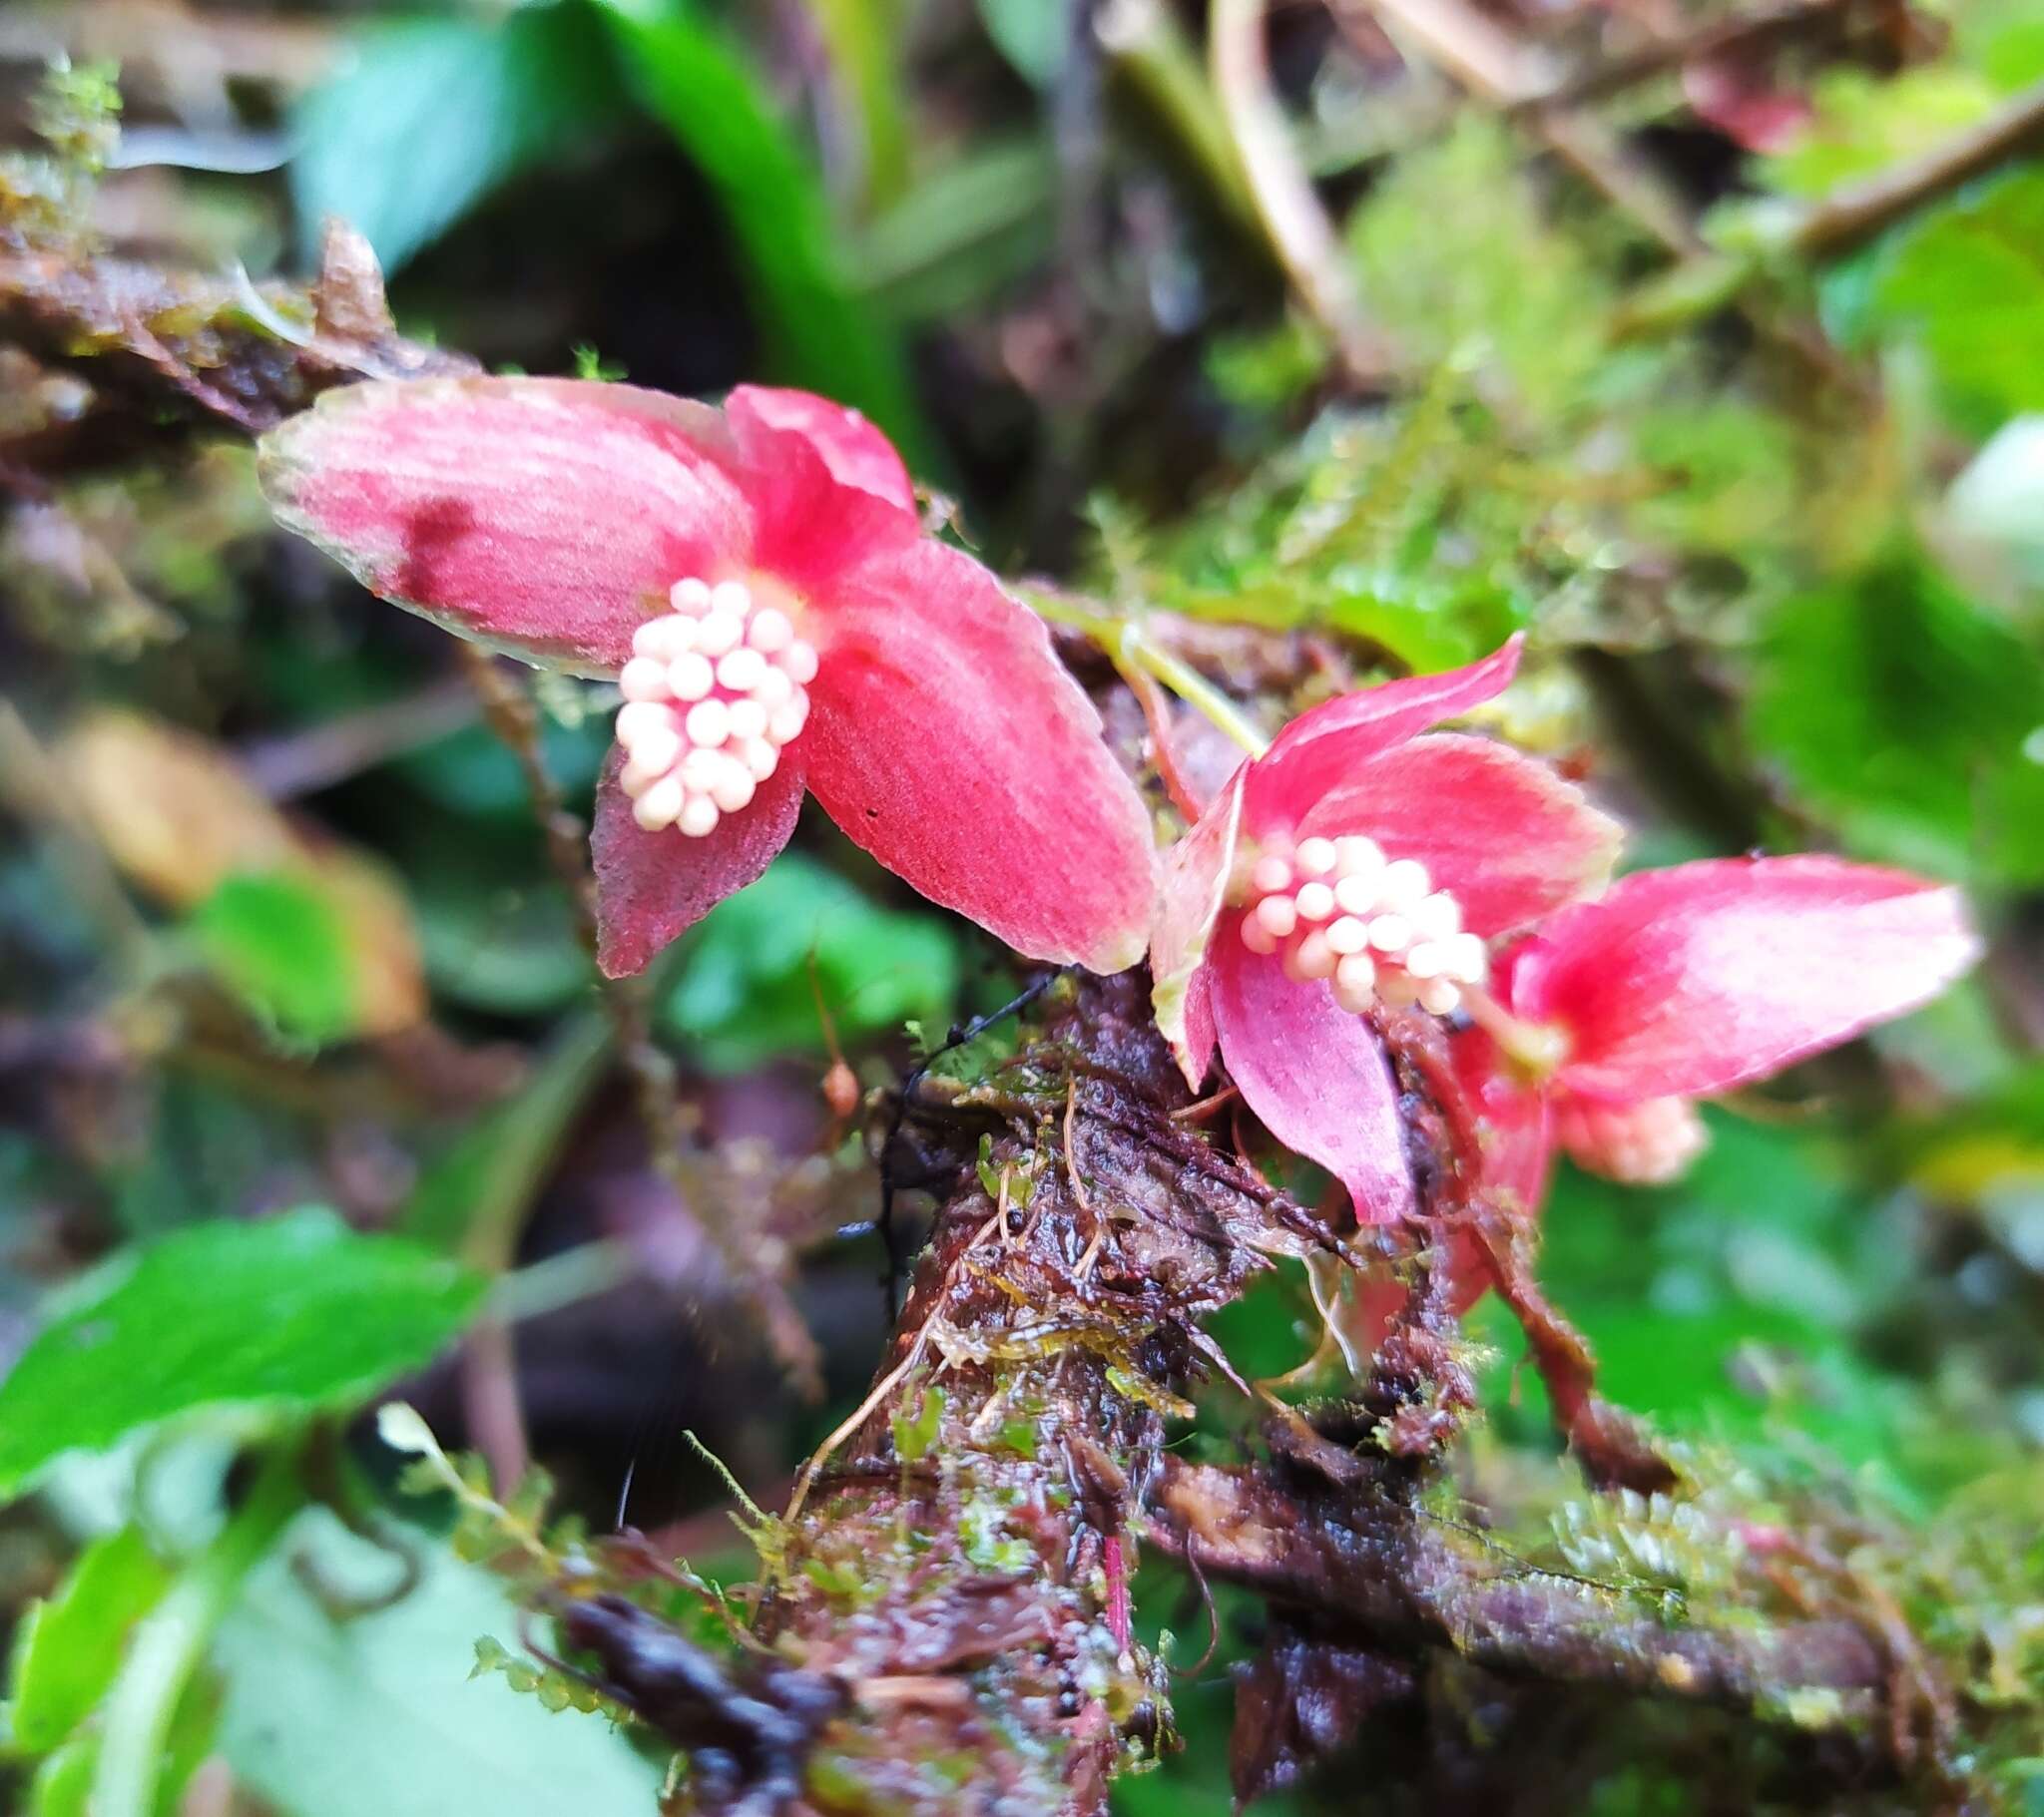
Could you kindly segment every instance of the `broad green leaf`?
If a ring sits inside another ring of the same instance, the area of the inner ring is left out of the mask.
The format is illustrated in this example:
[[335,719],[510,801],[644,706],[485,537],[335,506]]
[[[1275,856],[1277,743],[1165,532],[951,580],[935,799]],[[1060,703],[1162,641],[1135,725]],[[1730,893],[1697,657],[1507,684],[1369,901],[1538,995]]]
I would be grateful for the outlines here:
[[2044,410],[2044,361],[2037,356],[2044,339],[2044,171],[2032,166],[2013,169],[1930,211],[1894,233],[1881,245],[1868,304],[1868,327],[1883,339],[1913,341],[1927,356],[1953,421],[1972,433],[1986,435],[2016,414]]
[[846,262],[817,173],[732,41],[684,0],[596,0],[613,27],[618,48],[647,105],[713,187],[744,256],[771,376],[813,389],[864,411],[901,446],[912,467],[925,466],[926,438],[911,398],[900,349],[866,306],[852,294]]
[[416,1590],[389,1607],[336,1622],[308,1593],[289,1562],[304,1552],[324,1583],[367,1597],[389,1587],[399,1562],[347,1534],[323,1511],[306,1514],[253,1577],[217,1638],[214,1657],[227,1682],[220,1745],[238,1777],[283,1817],[633,1817],[656,1810],[662,1767],[604,1720],[572,1711],[550,1714],[536,1697],[517,1694],[496,1674],[470,1679],[478,1636],[519,1632],[520,1612],[488,1573],[459,1563],[428,1535],[412,1535],[424,1572]]
[[883,909],[834,872],[797,852],[779,857],[760,881],[716,908],[695,937],[676,985],[662,1008],[665,1025],[692,1044],[689,1058],[715,1071],[742,1071],[779,1055],[823,1052],[824,1032],[816,1008],[817,990],[841,1040],[848,1042],[892,1030],[911,1017],[939,1028],[951,1018],[959,983],[959,956],[951,929],[934,914]]
[[89,1801],[93,1776],[98,1763],[98,1735],[87,1730],[78,1734],[40,1762],[30,1788],[29,1817],[91,1817]]
[[2028,755],[2027,742],[2044,717],[2044,678],[2021,640],[1937,575],[1904,555],[1870,571],[1783,603],[1771,617],[1759,655],[1749,722],[1757,745],[1782,766],[1803,799],[1833,819],[1862,854],[1957,877],[1973,872],[2025,882],[2044,875],[2036,822],[2044,803],[2044,770]]
[[296,111],[297,150],[290,168],[293,195],[305,231],[315,235],[328,215],[348,220],[368,237],[386,270],[398,267],[499,186],[580,135],[611,125],[616,115],[616,82],[603,32],[580,1],[518,8],[495,24],[468,18],[420,19],[364,36],[343,73],[308,93]]
[[354,961],[342,917],[309,876],[289,870],[230,876],[191,916],[188,926],[213,967],[248,1005],[286,1037],[315,1042],[337,1039],[353,1029],[358,995]]
[[130,1628],[161,1596],[170,1579],[137,1528],[129,1527],[86,1548],[55,1596],[29,1605],[17,1633],[9,1687],[12,1744],[30,1755],[52,1752],[84,1721],[115,1679]]
[[69,1450],[105,1450],[140,1428],[204,1408],[309,1411],[350,1408],[397,1375],[421,1365],[462,1328],[484,1291],[480,1276],[407,1240],[354,1233],[331,1211],[309,1207],[256,1223],[207,1223],[123,1253],[99,1279],[53,1314],[0,1385],[0,1500],[18,1493],[42,1468]]

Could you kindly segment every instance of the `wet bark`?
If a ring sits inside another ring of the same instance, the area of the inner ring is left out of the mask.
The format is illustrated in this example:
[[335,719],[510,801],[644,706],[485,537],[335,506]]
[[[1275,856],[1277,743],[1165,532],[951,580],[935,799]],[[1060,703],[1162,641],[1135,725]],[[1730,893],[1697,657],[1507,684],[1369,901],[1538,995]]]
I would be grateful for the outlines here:
[[[1433,1661],[1450,1660],[1506,1682],[1706,1704],[1788,1729],[1881,1735],[1896,1672],[1879,1632],[1849,1615],[1714,1626],[1651,1609],[1624,1591],[1519,1561],[1422,1504],[1469,1394],[1454,1361],[1449,1320],[1422,1270],[1355,1400],[1305,1412],[1284,1408],[1240,1380],[1198,1325],[1278,1256],[1330,1251],[1328,1229],[1178,1116],[1188,1098],[1150,1024],[1139,978],[1069,983],[1011,1062],[974,1086],[921,1084],[903,1122],[922,1178],[951,1178],[875,1391],[782,1530],[758,1629],[781,1657],[846,1690],[844,1708],[814,1730],[800,1792],[777,1807],[827,1817],[870,1811],[1102,1814],[1111,1777],[1171,1744],[1171,1675],[1132,1628],[1128,1582],[1142,1548],[1179,1558],[1201,1586],[1224,1580],[1256,1590],[1271,1609],[1272,1645],[1239,1679],[1235,1762],[1245,1797],[1281,1783],[1342,1743],[1371,1711],[1412,1703]],[[1258,1415],[1262,1443],[1235,1469],[1184,1463],[1164,1450],[1170,1418],[1202,1384]],[[1860,1771],[1877,1741],[1849,1750]]]

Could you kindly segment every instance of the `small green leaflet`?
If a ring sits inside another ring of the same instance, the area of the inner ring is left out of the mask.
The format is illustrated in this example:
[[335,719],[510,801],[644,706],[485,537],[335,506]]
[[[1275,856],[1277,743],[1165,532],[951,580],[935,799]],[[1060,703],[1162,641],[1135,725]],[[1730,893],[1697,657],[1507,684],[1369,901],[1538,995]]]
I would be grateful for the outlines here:
[[461,1330],[481,1299],[485,1283],[473,1271],[406,1240],[355,1233],[329,1210],[308,1207],[257,1223],[209,1221],[117,1257],[86,1290],[54,1312],[0,1387],[0,1500],[17,1494],[66,1451],[108,1449],[141,1428],[205,1407],[308,1412],[350,1407],[404,1371],[418,1367]]

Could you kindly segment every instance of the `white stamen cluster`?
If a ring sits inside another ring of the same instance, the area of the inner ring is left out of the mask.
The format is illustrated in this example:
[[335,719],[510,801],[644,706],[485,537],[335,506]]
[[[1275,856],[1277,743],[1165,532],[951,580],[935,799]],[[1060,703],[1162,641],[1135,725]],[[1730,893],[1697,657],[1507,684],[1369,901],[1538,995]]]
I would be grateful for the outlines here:
[[1690,1100],[1670,1096],[1629,1105],[1606,1105],[1563,1094],[1556,1108],[1556,1135],[1573,1155],[1594,1170],[1621,1181],[1638,1184],[1666,1183],[1682,1174],[1708,1143],[1708,1133]]
[[620,780],[639,826],[653,832],[672,825],[691,838],[712,833],[723,815],[742,810],[777,767],[780,751],[802,731],[808,712],[806,685],[817,673],[816,652],[798,637],[786,612],[756,604],[744,583],[686,579],[670,590],[671,613],[647,621],[634,635],[633,656],[619,676],[624,700],[614,730],[626,757]]
[[1259,954],[1281,953],[1285,974],[1296,980],[1328,981],[1337,1005],[1351,1014],[1364,1014],[1376,1001],[1395,1009],[1417,1004],[1435,1015],[1448,1015],[1460,1005],[1462,985],[1481,983],[1486,974],[1487,952],[1478,936],[1462,931],[1459,905],[1447,893],[1433,890],[1425,866],[1413,859],[1391,859],[1368,837],[1304,838],[1289,855],[1267,849],[1250,870],[1248,907],[1241,926],[1244,944]]

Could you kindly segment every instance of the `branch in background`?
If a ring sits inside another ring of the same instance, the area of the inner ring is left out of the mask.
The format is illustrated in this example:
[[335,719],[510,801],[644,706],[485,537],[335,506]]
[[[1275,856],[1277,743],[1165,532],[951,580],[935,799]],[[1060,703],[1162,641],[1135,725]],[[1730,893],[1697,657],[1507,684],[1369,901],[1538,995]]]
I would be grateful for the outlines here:
[[429,684],[408,695],[342,713],[288,733],[253,740],[241,749],[239,762],[253,783],[273,799],[287,800],[323,790],[440,739],[475,722],[479,709],[473,686],[464,679],[449,679]]
[[1153,1496],[1152,1542],[1214,1577],[1255,1588],[1278,1603],[1308,1612],[1371,1646],[1399,1653],[1444,1649],[1503,1676],[1611,1687],[1639,1695],[1682,1698],[1788,1722],[1797,1690],[1838,1692],[1838,1727],[1884,1709],[1891,1692],[1892,1665],[1883,1646],[1859,1622],[1841,1617],[1716,1629],[1626,1612],[1621,1591],[1519,1564],[1391,1500],[1330,1489],[1280,1489],[1267,1477],[1166,1459]]
[[2044,82],[2026,90],[1973,129],[1956,135],[1930,151],[1859,183],[1843,186],[1802,213],[1786,242],[1792,250],[1810,259],[1830,259],[1851,251],[1914,211],[1945,196],[2007,160],[2044,147]]
[[0,442],[0,470],[17,466],[41,474],[94,465],[188,439],[197,430],[226,427],[254,436],[303,407],[321,391],[352,380],[458,374],[479,370],[473,359],[404,340],[392,326],[373,253],[354,230],[329,222],[319,274],[307,288],[174,273],[133,261],[46,249],[0,251],[0,343],[11,344],[52,372],[74,373],[91,387],[81,405]]
[[1365,389],[1379,388],[1399,363],[1387,339],[1368,319],[1349,264],[1293,145],[1283,113],[1272,87],[1266,39],[1266,0],[1213,0],[1209,46],[1212,76],[1260,215],[1299,299],[1330,339],[1350,382]]
[[1414,43],[1465,90],[1496,109],[1515,115],[1546,147],[1678,259],[1703,251],[1703,244],[1679,200],[1654,174],[1628,155],[1614,134],[1595,118],[1552,99],[1560,85],[1546,55],[1520,41],[1462,0],[1329,0],[1336,21],[1352,33],[1362,19],[1375,18],[1399,41]]
[[1857,0],[1788,0],[1742,15],[1706,21],[1691,30],[1663,37],[1637,50],[1609,60],[1538,95],[1530,95],[1519,105],[1529,109],[1572,108],[1609,98],[1656,76],[1758,47],[1774,40],[1828,27],[1842,27]]

